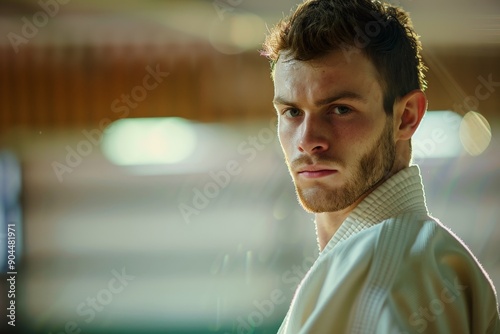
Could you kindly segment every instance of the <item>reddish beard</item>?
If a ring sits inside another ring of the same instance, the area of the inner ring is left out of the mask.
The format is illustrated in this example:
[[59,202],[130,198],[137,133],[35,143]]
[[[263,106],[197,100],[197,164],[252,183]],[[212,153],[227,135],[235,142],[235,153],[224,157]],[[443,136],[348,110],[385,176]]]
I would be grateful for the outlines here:
[[[395,160],[395,145],[393,135],[392,118],[388,117],[382,133],[371,148],[358,159],[354,166],[349,166],[339,161],[330,157],[323,153],[315,155],[303,155],[292,161],[291,163],[287,162],[291,175],[300,166],[315,164],[319,164],[329,166],[338,166],[342,167],[342,172],[345,182],[341,187],[329,187],[325,182],[318,182],[311,186],[300,187],[299,182],[294,178],[294,183],[299,201],[306,211],[313,213],[330,212],[338,211],[346,208],[354,203],[362,196],[373,188],[389,175]],[[336,175],[332,177],[340,177]],[[350,171],[351,173],[345,174]]]

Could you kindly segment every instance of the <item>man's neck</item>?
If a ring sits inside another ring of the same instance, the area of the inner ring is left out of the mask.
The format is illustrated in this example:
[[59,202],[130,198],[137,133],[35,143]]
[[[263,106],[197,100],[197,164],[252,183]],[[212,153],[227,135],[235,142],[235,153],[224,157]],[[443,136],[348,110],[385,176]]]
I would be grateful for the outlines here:
[[397,143],[403,148],[401,148],[405,153],[402,158],[396,159],[390,171],[367,191],[359,197],[356,201],[346,208],[338,211],[318,213],[315,216],[315,220],[318,242],[320,251],[322,251],[350,213],[372,192],[388,179],[401,170],[408,167],[410,158],[409,146],[405,143]]
[[330,212],[326,213],[320,213],[316,214],[315,219],[317,237],[317,241],[319,246],[321,252],[336,232],[342,223],[348,215],[348,213],[342,215],[338,212]]
[[317,234],[317,238],[320,251],[322,251],[336,232],[340,227],[344,221],[349,215],[364,199],[366,197],[400,169],[395,171],[393,170],[380,180],[367,191],[359,197],[356,201],[346,208],[338,211],[318,213],[315,216],[315,221]]
[[327,244],[342,224],[343,222],[365,196],[362,197],[348,207],[342,210],[334,212],[329,212],[317,213],[315,216],[315,220],[317,235],[318,244],[321,252],[325,248]]

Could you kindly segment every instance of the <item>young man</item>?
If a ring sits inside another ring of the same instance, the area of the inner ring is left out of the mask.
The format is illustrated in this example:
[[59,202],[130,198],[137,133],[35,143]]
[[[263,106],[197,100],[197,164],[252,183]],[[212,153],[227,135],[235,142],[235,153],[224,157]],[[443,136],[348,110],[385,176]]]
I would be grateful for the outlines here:
[[366,0],[310,0],[300,5],[292,15],[279,23],[267,36],[263,52],[270,59],[275,89],[274,104],[278,114],[279,139],[301,204],[308,211],[314,213],[320,252],[319,256],[299,287],[279,333],[500,333],[500,322],[495,290],[488,276],[465,245],[427,211],[419,168],[411,165],[411,139],[426,110],[424,67],[419,53],[420,44],[406,12],[390,5]]

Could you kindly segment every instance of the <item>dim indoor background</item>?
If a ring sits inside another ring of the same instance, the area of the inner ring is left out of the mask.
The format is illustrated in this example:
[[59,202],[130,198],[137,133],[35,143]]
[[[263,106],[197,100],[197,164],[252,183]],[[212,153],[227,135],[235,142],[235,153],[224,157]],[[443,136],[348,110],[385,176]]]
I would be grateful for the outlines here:
[[[136,0],[114,1],[51,0],[29,1],[10,0],[0,2],[0,204],[1,246],[6,242],[7,224],[17,224],[16,329],[31,333],[266,333],[275,332],[285,314],[295,288],[317,254],[312,217],[300,209],[275,136],[275,119],[272,105],[273,89],[267,61],[258,52],[267,29],[299,1],[229,0]],[[397,3],[411,12],[414,24],[423,41],[428,83],[429,110],[414,141],[415,161],[421,165],[429,210],[458,234],[477,256],[499,290],[500,286],[500,172],[500,92],[500,3],[491,0],[401,1]],[[1,310],[7,309],[6,275],[2,279]],[[3,273],[8,249],[3,245],[0,253]],[[6,327],[6,318],[2,310],[2,326]]]

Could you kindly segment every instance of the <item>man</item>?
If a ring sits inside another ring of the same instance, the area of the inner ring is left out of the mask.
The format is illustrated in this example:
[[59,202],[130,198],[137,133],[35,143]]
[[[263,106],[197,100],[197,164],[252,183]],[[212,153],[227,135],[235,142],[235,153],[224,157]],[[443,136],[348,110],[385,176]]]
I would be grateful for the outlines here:
[[500,322],[495,290],[486,273],[464,244],[437,220],[429,216],[425,203],[419,168],[411,164],[411,139],[426,110],[424,67],[420,55],[420,43],[406,12],[390,5],[366,0],[311,0],[301,4],[290,17],[283,20],[271,31],[264,44],[263,53],[270,59],[275,89],[274,104],[278,114],[278,130],[280,142],[301,204],[308,211],[314,213],[320,254],[298,289],[279,333],[500,333]]

